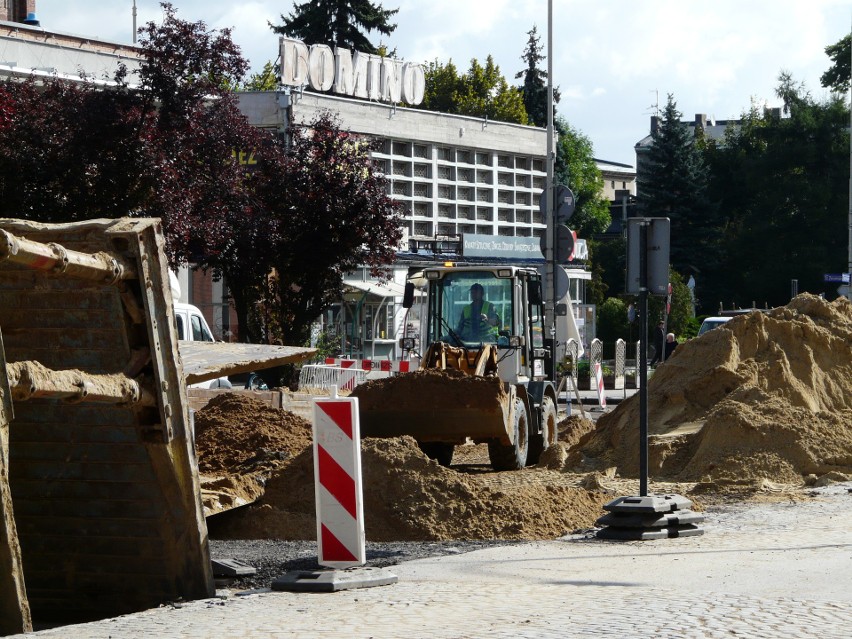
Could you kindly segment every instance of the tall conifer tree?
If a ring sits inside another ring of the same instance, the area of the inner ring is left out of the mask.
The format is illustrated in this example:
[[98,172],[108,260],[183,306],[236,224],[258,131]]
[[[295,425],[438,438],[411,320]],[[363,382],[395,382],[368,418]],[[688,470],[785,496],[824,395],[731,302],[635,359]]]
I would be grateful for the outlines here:
[[[516,79],[523,78],[523,83],[520,88],[528,118],[530,124],[541,127],[546,127],[548,122],[547,83],[547,73],[539,68],[540,63],[545,60],[536,26],[528,32],[528,42],[521,59],[526,62],[528,68],[515,74]],[[560,97],[558,89],[554,87],[554,104],[559,103]]]
[[388,21],[397,13],[399,9],[387,10],[382,8],[381,4],[367,0],[314,0],[299,4],[294,2],[293,12],[287,16],[281,15],[282,25],[270,25],[275,33],[300,39],[308,44],[322,44],[375,54],[379,53],[379,48],[371,43],[364,32],[369,33],[375,31],[388,37],[397,27]]
[[693,274],[712,267],[717,259],[717,242],[712,229],[714,223],[712,209],[708,197],[709,173],[705,166],[699,146],[703,143],[703,130],[692,130],[682,122],[673,96],[669,95],[658,130],[652,132],[653,144],[648,151],[647,168],[639,178],[639,206],[643,215],[650,217],[668,217],[671,221],[670,260],[673,268],[682,274]]

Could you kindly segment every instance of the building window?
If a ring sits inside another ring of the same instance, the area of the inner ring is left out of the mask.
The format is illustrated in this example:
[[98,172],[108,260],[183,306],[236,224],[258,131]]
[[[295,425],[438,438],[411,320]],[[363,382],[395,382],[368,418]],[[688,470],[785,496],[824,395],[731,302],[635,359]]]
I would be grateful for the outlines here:
[[425,217],[431,216],[430,207],[428,203],[420,202],[414,202],[413,209],[414,215]]
[[442,166],[437,167],[437,175],[438,179],[445,180],[454,180],[454,171],[453,167],[449,166]]

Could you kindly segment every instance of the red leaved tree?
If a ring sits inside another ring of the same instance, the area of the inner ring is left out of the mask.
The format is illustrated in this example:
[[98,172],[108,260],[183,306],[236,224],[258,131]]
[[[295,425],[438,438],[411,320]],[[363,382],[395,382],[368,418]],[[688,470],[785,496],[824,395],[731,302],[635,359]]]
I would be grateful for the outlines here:
[[[306,340],[311,322],[339,297],[343,274],[364,263],[374,269],[391,261],[401,233],[399,212],[388,196],[384,178],[372,171],[367,150],[327,115],[317,120],[311,130],[294,130],[289,151],[271,134],[251,126],[241,113],[230,87],[238,86],[248,68],[228,30],[209,31],[203,22],[182,22],[171,5],[163,2],[164,18],[161,24],[149,23],[139,31],[142,59],[137,81],[120,68],[114,88],[58,80],[0,83],[0,215],[55,222],[127,215],[162,217],[168,253],[173,266],[191,262],[225,280],[236,308],[243,341],[273,340],[298,345]],[[238,160],[247,153],[260,160],[253,170]]]
[[362,265],[369,267],[375,276],[387,276],[386,267],[393,262],[396,248],[402,238],[402,217],[400,205],[388,195],[387,180],[373,166],[369,156],[370,142],[341,129],[337,116],[325,112],[315,118],[308,127],[294,127],[285,163],[286,179],[279,183],[267,182],[263,198],[270,204],[270,215],[280,232],[273,250],[274,275],[270,278],[265,308],[272,310],[269,331],[271,338],[286,344],[303,344],[309,339],[311,322],[340,300],[344,274]]

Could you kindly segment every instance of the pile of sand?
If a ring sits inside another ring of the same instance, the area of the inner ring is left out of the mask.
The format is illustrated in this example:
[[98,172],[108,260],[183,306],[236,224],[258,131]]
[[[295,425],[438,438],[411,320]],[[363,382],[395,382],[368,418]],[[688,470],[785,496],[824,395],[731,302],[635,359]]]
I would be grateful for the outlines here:
[[[831,303],[812,295],[801,295],[785,307],[743,316],[684,344],[652,376],[649,383],[650,480],[669,493],[698,481],[701,492],[716,487],[798,484],[808,475],[843,480],[852,470],[852,304],[843,298]],[[458,448],[456,468],[444,468],[425,456],[411,437],[362,440],[365,526],[368,540],[545,539],[592,526],[616,487],[623,494],[635,494],[639,454],[639,399],[636,395],[596,422],[574,416],[560,423],[558,443],[543,453],[539,466],[509,473],[495,473],[488,468],[486,446]],[[209,519],[212,536],[227,538],[315,539],[313,464],[309,424],[296,416],[243,395],[225,393],[196,415],[199,466],[230,485],[223,495],[246,487],[244,503],[257,502]],[[452,400],[466,406],[493,400],[497,381],[429,371],[392,378],[381,385],[367,384],[361,391],[361,408],[380,407],[386,396],[379,389],[395,385],[395,398],[414,403],[429,401],[431,386],[457,394]],[[266,474],[252,483],[247,478],[259,468]]]
[[[366,538],[371,541],[407,541],[469,539],[545,539],[559,537],[579,528],[589,527],[602,512],[601,507],[612,496],[568,486],[556,486],[538,482],[521,483],[508,492],[494,490],[479,478],[444,467],[426,457],[411,437],[382,439],[368,438],[362,441],[362,476]],[[312,449],[308,449],[271,477],[262,499],[244,511],[229,513],[227,522],[216,526],[216,538],[316,539]]]
[[[648,384],[649,476],[656,479],[751,483],[764,479],[776,482],[800,483],[804,476],[852,472],[852,304],[843,297],[831,303],[812,295],[799,295],[787,305],[765,313],[757,312],[734,318],[723,327],[680,345],[671,358],[657,368]],[[615,466],[622,477],[638,476],[639,442],[639,398],[638,394],[598,420],[597,428],[582,439],[569,457],[567,468],[578,472]]]
[[297,455],[312,442],[311,424],[293,413],[270,407],[261,400],[243,394],[223,393],[215,397],[202,409],[195,414],[195,440],[200,472],[210,474],[239,472],[241,467],[250,466],[256,462],[276,459],[280,460]]
[[199,466],[202,502],[206,516],[251,503],[260,497],[271,474],[288,460],[302,452],[312,441],[311,424],[305,420],[287,411],[272,408],[262,401],[244,394],[224,393],[215,397],[202,409],[195,413],[195,443]]

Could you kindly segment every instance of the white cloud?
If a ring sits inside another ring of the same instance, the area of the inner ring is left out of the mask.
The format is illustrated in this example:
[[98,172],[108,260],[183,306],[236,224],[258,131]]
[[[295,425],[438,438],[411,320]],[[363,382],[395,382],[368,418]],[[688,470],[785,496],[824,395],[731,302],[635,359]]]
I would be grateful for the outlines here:
[[[849,0],[714,0],[702,3],[677,0],[553,0],[554,49],[554,83],[563,90],[558,112],[591,138],[600,157],[633,163],[633,144],[647,133],[649,114],[657,92],[663,105],[669,92],[675,95],[679,109],[689,117],[700,111],[720,118],[735,117],[749,107],[751,98],[777,105],[774,89],[779,71],[786,68],[816,96],[823,94],[818,77],[830,64],[823,50],[850,30]],[[400,9],[393,19],[399,26],[390,38],[382,38],[407,61],[453,60],[462,71],[467,69],[472,57],[482,61],[491,53],[510,83],[523,64],[520,58],[530,29],[536,24],[546,52],[547,0],[382,0],[383,7]],[[256,71],[277,55],[277,38],[266,25],[292,10],[291,0],[250,0],[244,3],[222,0],[172,0],[181,19],[203,20],[211,27],[234,27],[233,37]],[[44,28],[131,42],[131,0],[37,0],[37,11]],[[158,0],[137,0],[139,24],[162,19]]]

